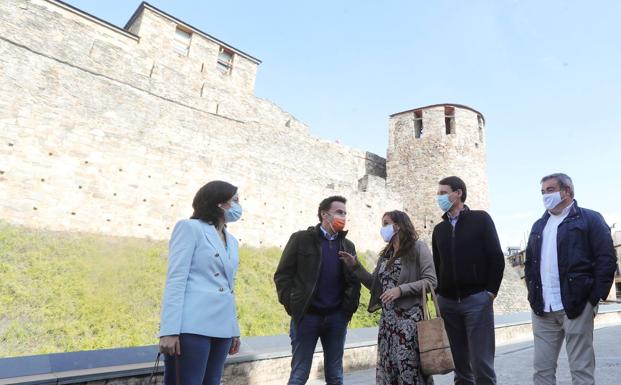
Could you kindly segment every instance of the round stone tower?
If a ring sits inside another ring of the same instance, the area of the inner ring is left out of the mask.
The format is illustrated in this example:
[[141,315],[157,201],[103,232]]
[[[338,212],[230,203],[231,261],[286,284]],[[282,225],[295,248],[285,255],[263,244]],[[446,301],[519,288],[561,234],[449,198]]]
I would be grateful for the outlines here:
[[473,209],[488,209],[488,186],[486,170],[485,145],[485,120],[481,113],[467,106],[456,104],[437,104],[397,113],[390,116],[389,125],[389,143],[387,155],[387,184],[390,190],[397,192],[401,195],[405,209],[410,216],[419,235],[426,241],[430,241],[433,228],[441,219],[442,212],[438,207],[435,200],[438,183],[444,177],[454,175],[463,179],[467,187],[467,195],[466,204]]

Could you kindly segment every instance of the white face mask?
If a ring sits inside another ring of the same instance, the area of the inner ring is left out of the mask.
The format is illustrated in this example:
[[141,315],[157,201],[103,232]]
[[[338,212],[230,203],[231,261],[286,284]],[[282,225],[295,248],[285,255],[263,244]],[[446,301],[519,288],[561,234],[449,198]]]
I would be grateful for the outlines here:
[[389,242],[391,240],[395,233],[393,224],[389,224],[385,226],[384,226],[380,229],[380,233],[382,237],[385,242]]
[[561,203],[562,199],[559,191],[556,192],[542,195],[543,203],[544,207],[548,210],[551,210]]

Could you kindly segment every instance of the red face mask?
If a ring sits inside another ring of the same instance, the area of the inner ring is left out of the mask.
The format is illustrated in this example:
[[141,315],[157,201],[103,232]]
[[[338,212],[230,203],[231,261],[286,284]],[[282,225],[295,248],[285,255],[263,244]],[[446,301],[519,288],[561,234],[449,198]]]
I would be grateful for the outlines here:
[[333,215],[331,224],[333,231],[338,232],[343,231],[344,228],[346,224],[346,219],[339,217],[334,216]]

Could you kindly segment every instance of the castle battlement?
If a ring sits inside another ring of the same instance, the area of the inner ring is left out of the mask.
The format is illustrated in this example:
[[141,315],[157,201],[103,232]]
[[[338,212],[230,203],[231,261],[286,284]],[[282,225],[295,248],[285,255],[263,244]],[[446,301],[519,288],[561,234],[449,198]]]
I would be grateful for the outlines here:
[[[11,223],[60,230],[167,239],[176,220],[191,216],[191,200],[198,187],[212,179],[226,179],[239,186],[245,213],[241,223],[230,226],[242,243],[259,246],[283,246],[291,232],[316,223],[316,207],[323,197],[340,193],[349,199],[351,235],[362,249],[376,250],[382,245],[376,229],[383,211],[402,207],[399,198],[386,189],[384,157],[308,135],[308,127],[275,104],[254,95],[254,82],[258,60],[143,2],[123,30],[56,0],[10,0],[0,3],[0,65],[3,69],[0,85],[0,175],[1,191],[0,215]],[[232,53],[232,66],[225,71],[220,53],[225,49]]]
[[122,29],[57,0],[9,0],[0,2],[0,155],[0,216],[10,222],[32,227],[162,239],[168,238],[175,221],[191,216],[191,201],[198,188],[211,179],[225,179],[238,186],[245,215],[241,222],[230,226],[242,243],[257,246],[283,246],[292,232],[317,222],[317,204],[326,196],[339,194],[348,198],[350,237],[361,250],[378,250],[384,245],[378,233],[383,212],[406,208],[424,239],[428,239],[432,225],[440,220],[434,197],[438,179],[451,173],[463,176],[469,186],[469,203],[474,207],[487,207],[487,184],[485,170],[484,121],[480,113],[458,104],[430,106],[393,115],[389,121],[387,158],[310,135],[307,126],[272,102],[254,96],[254,84],[259,60],[144,2]]
[[[258,61],[143,2],[124,30],[56,0],[0,0],[0,195],[0,218],[13,224],[58,231],[79,232],[168,240],[175,222],[192,214],[191,202],[198,188],[209,180],[222,179],[237,185],[244,214],[241,221],[230,224],[230,230],[244,245],[284,247],[291,233],[317,223],[317,205],[327,195],[344,195],[348,200],[348,238],[355,242],[358,251],[379,251],[385,245],[379,234],[383,212],[402,208],[409,213],[421,237],[429,243],[432,227],[441,220],[435,198],[438,180],[448,175],[460,175],[468,185],[468,204],[475,209],[488,207],[485,153],[485,120],[480,112],[458,104],[433,105],[395,114],[389,118],[387,158],[310,135],[307,126],[272,102],[254,96],[253,87]],[[515,309],[513,290],[504,290],[510,284],[523,288],[518,279],[506,279],[496,308]],[[220,46],[233,51],[233,65],[228,74],[218,68]],[[187,35],[177,34],[178,27],[191,35],[188,52],[182,51]],[[505,277],[515,276],[509,265]]]
[[481,113],[467,106],[455,104],[446,103],[417,108],[391,115],[389,122],[389,143],[387,161],[387,177],[389,189],[398,192],[404,198],[404,205],[414,219],[414,223],[419,232],[429,238],[434,225],[438,222],[440,213],[436,206],[435,199],[438,181],[445,176],[456,175],[465,181],[468,191],[467,203],[470,207],[487,210],[489,206],[485,151],[485,119]]
[[141,3],[124,28],[117,27],[58,0],[43,0],[37,1],[9,0],[3,3],[2,28],[3,36],[38,53],[138,88],[202,110],[243,120],[250,113],[231,102],[231,98],[254,98],[254,87],[259,60],[169,15],[145,2]]

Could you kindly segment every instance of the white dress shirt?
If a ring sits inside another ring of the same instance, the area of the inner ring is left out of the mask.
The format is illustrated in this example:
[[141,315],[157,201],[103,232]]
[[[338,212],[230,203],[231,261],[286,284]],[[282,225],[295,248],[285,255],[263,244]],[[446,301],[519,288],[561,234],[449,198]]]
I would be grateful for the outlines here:
[[545,312],[559,311],[564,309],[561,298],[557,248],[557,229],[561,222],[566,218],[570,211],[573,203],[564,209],[558,216],[551,213],[544,229],[541,250],[541,258],[540,271]]

